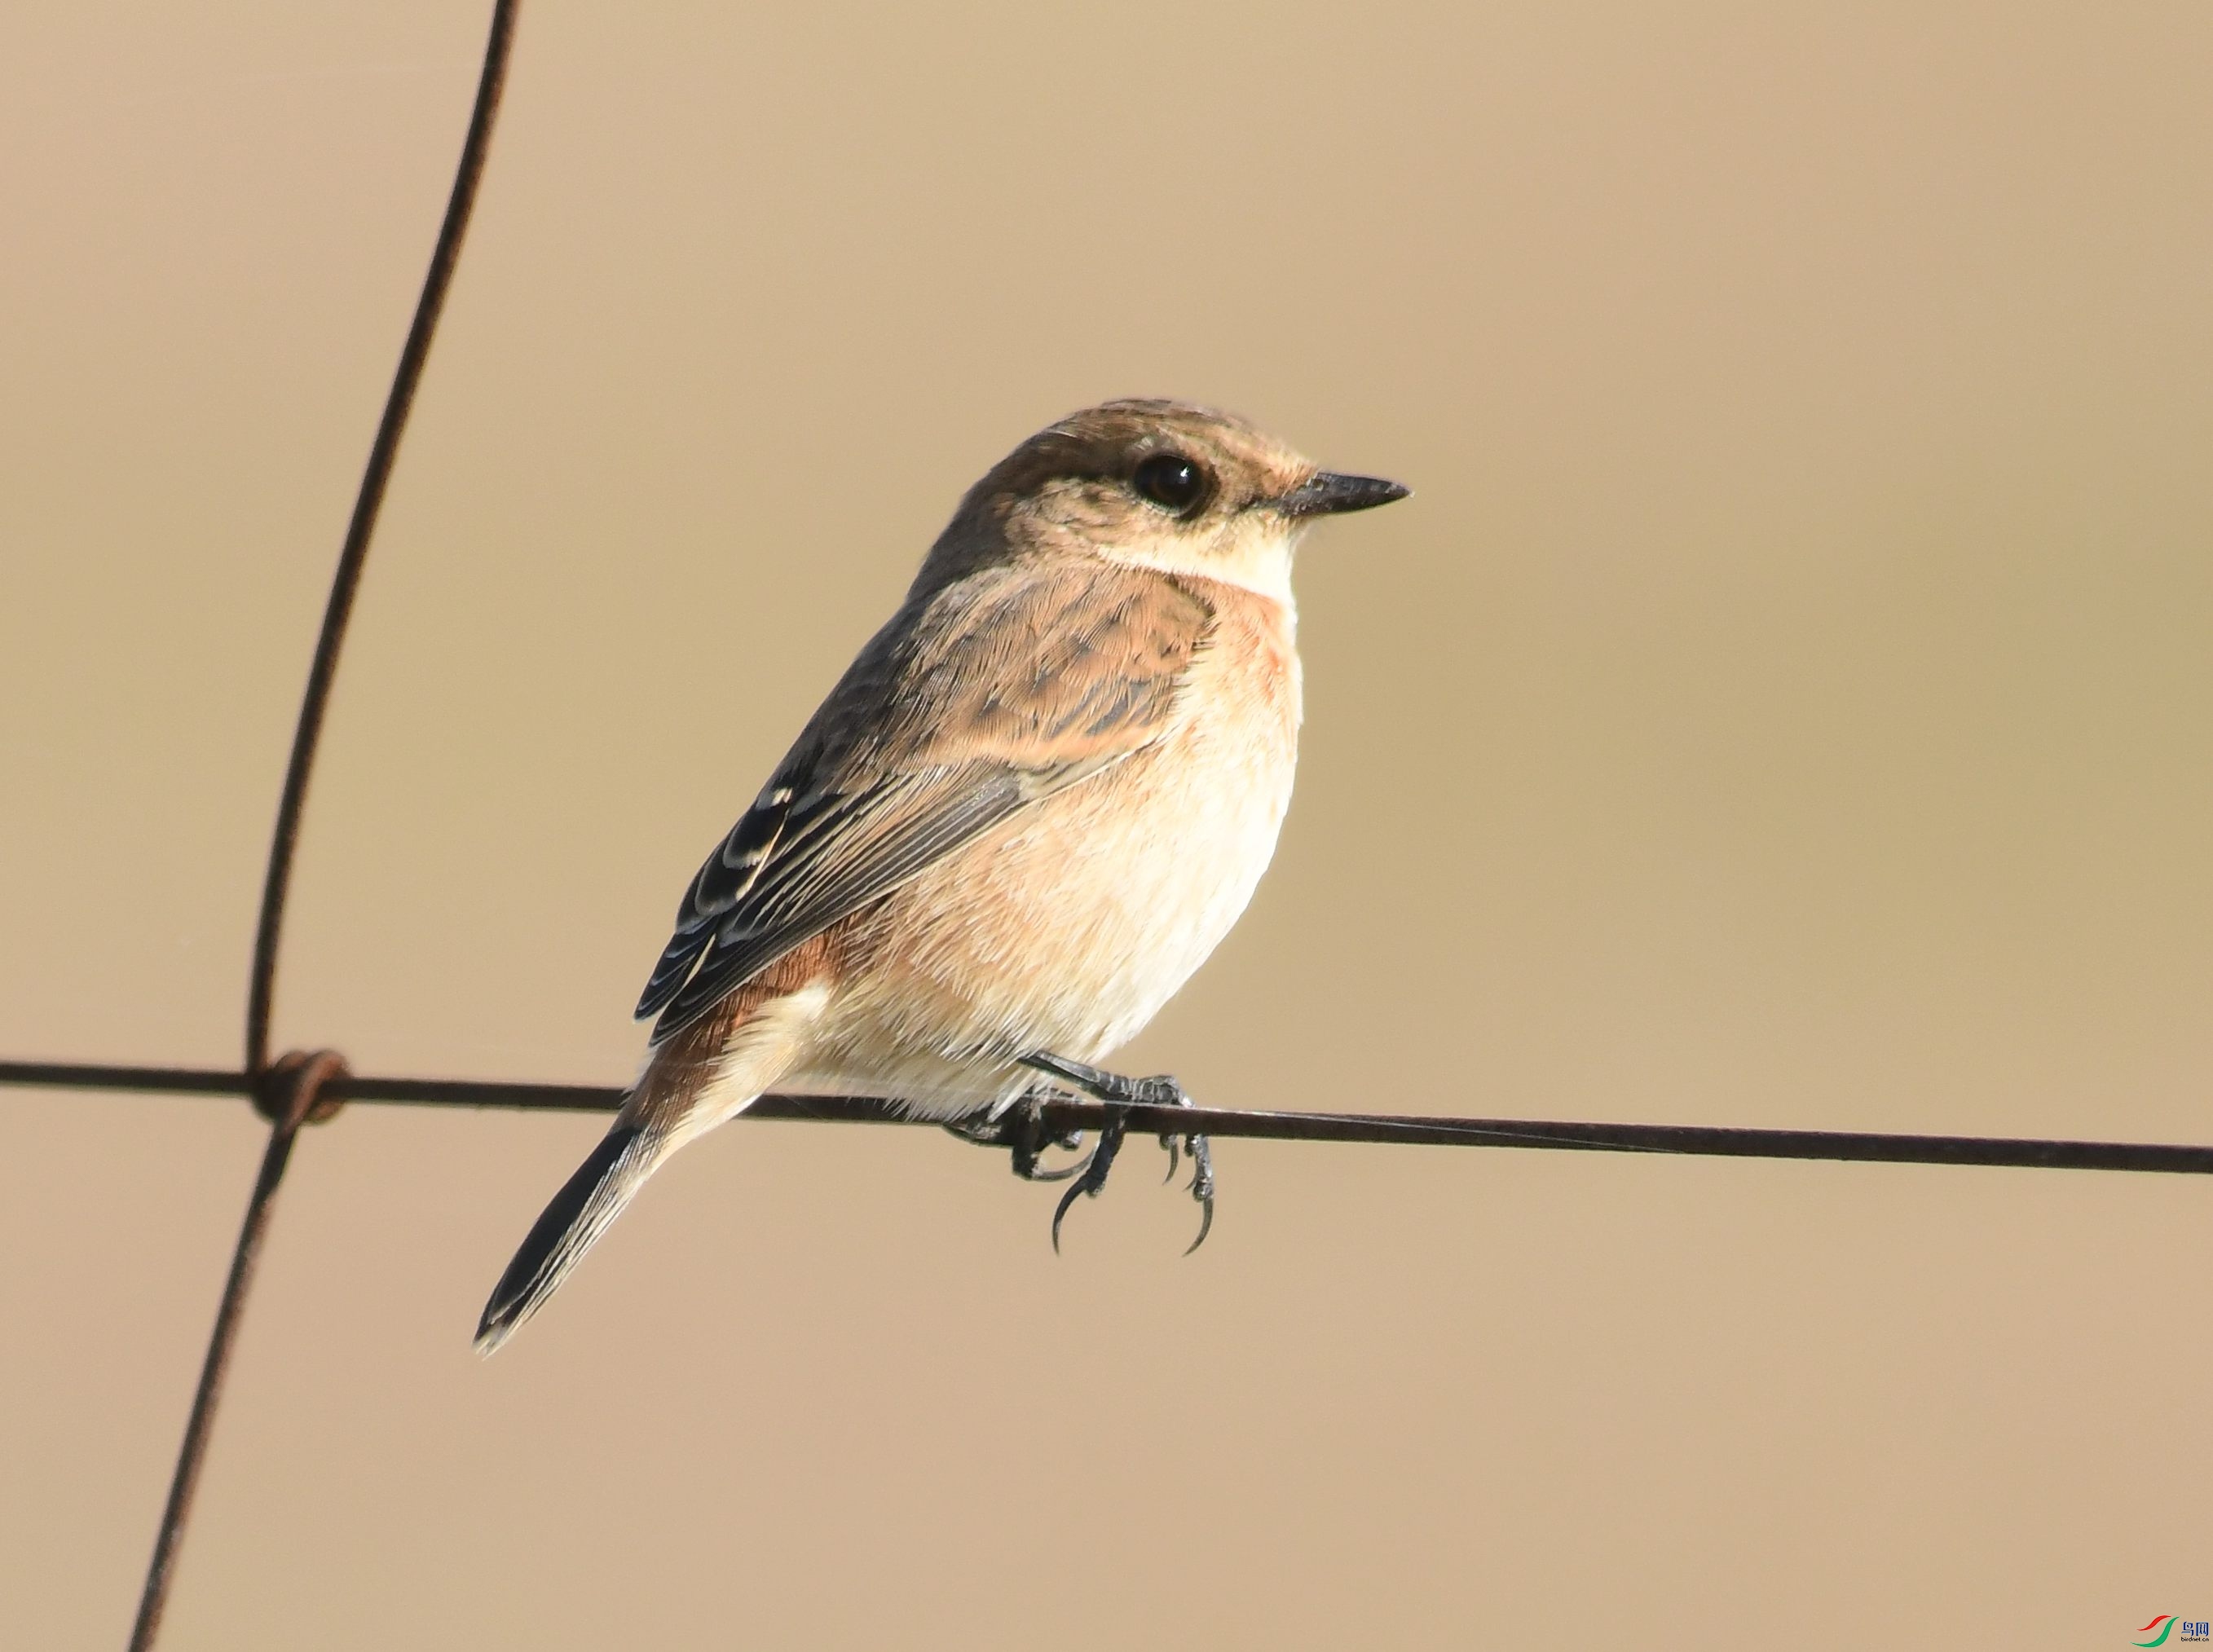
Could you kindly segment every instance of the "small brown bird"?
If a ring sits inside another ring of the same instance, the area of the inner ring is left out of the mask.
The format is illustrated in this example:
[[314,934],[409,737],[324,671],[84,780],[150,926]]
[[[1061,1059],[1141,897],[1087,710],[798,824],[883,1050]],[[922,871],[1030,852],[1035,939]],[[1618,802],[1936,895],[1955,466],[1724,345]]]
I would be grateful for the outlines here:
[[[491,1295],[476,1337],[489,1353],[540,1306],[661,1162],[768,1091],[895,1095],[918,1115],[950,1119],[1014,1104],[1044,1073],[1109,1100],[1185,1100],[1172,1080],[1127,1081],[1088,1067],[1137,1033],[1213,950],[1242,911],[1271,856],[1292,788],[1302,696],[1290,578],[1294,544],[1311,519],[1405,497],[1398,483],[1324,471],[1234,417],[1176,402],[1125,399],[1070,416],[1023,442],[968,492],[890,622],[864,647],[747,813],[694,878],[636,1013],[659,1017],[642,1071],[610,1131],[543,1212]],[[1097,1191],[1119,1135],[1113,1135],[1070,1193]],[[1193,1186],[1210,1212],[1211,1168],[1202,1157]]]

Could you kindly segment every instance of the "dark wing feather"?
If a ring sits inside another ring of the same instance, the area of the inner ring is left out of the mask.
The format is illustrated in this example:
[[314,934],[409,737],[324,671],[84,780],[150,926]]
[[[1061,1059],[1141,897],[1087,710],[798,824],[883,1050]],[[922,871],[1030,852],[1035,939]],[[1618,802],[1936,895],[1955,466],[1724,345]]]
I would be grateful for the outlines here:
[[664,1041],[783,954],[911,879],[936,861],[1038,800],[1121,760],[1159,734],[1213,617],[1198,597],[1156,576],[1097,568],[984,570],[911,607],[874,639],[819,711],[762,795],[695,877],[636,1013],[660,1016],[653,1039]]
[[792,818],[795,789],[781,783],[782,775],[765,790],[697,873],[680,907],[674,931],[644,989],[634,1015],[640,1019],[661,1012],[675,997],[714,942],[714,929],[753,884]]

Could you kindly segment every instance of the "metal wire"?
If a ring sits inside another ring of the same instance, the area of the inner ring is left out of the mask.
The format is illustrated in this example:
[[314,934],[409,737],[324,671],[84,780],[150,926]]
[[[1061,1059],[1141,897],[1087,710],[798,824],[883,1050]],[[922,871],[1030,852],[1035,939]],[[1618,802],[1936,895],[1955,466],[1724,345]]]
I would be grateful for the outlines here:
[[267,1068],[279,940],[307,792],[342,645],[371,539],[472,210],[503,86],[519,0],[497,0],[472,116],[444,217],[363,473],[337,565],[296,728],[271,847],[255,937],[246,1021],[245,1065],[253,1073]]
[[[1750,1158],[2202,1174],[2213,1173],[2213,1145],[1400,1115],[1329,1113],[1137,1106],[1123,1111],[1132,1132],[1286,1141],[1505,1147]],[[339,1075],[321,1087],[325,1098],[351,1102],[613,1113],[625,1093],[616,1087]],[[253,1087],[244,1074],[206,1070],[0,1062],[0,1084],[225,1094],[250,1094]],[[894,1100],[886,1098],[768,1094],[755,1101],[742,1118],[829,1123],[938,1124],[913,1118]],[[1049,1136],[1100,1129],[1114,1108],[1096,1100],[1056,1098],[1039,1101],[1030,1117]],[[1010,1134],[991,1143],[1012,1145]]]
[[[308,787],[348,620],[400,442],[470,218],[503,86],[519,0],[496,0],[470,122],[445,214],[347,527],[297,720],[271,841],[257,927],[246,1015],[243,1071],[235,1080],[271,1123],[271,1137],[247,1205],[159,1527],[129,1645],[133,1652],[149,1652],[156,1638],[259,1251],[300,1125],[333,1109],[324,1087],[343,1064],[329,1053],[269,1063],[269,1035],[282,924]],[[163,1088],[201,1089],[208,1075],[196,1075]]]
[[143,1590],[130,1643],[133,1650],[153,1646],[164,1612],[176,1557],[189,1515],[235,1339],[278,1187],[300,1128],[318,1104],[318,1086],[341,1064],[326,1052],[314,1058],[289,1058],[271,1071],[290,1082],[258,1171],[215,1320]]
[[[247,1096],[271,1122],[271,1132],[244,1218],[197,1387],[130,1642],[132,1652],[147,1652],[155,1641],[259,1253],[299,1129],[348,1101],[612,1113],[624,1096],[615,1087],[351,1076],[334,1052],[268,1058],[279,943],[307,792],[343,643],[371,539],[474,204],[509,59],[520,0],[496,0],[470,124],[443,220],[348,524],[301,706],[278,808],[257,924],[248,993],[241,1070],[48,1062],[0,1062],[0,1085]],[[2213,1174],[2213,1146],[1393,1115],[1265,1112],[1120,1104],[1041,1094],[994,1121],[966,1121],[965,1138],[1033,1155],[1039,1145],[1115,1123],[1138,1133],[1301,1141],[1507,1147],[1782,1159]],[[921,1124],[888,1098],[770,1095],[758,1099],[746,1118],[848,1123]]]

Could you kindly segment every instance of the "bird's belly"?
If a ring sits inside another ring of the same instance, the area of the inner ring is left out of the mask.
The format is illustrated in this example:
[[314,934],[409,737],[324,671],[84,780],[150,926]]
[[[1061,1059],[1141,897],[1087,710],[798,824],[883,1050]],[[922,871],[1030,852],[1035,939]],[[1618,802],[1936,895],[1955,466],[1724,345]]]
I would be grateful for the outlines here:
[[1168,739],[1051,798],[935,867],[885,901],[856,937],[860,964],[838,990],[794,1088],[894,1094],[924,1113],[953,1112],[1019,1092],[1034,1077],[1009,1058],[1038,1049],[1095,1061],[1136,1034],[1213,950],[1242,911],[1272,854],[1291,789],[1296,710],[1283,716],[1197,718]]

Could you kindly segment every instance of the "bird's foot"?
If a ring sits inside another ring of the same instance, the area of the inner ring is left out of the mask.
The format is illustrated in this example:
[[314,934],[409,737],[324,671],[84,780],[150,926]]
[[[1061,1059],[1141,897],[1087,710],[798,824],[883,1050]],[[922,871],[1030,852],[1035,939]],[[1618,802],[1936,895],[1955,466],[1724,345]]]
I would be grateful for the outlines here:
[[1043,1125],[1042,1103],[1056,1092],[1042,1087],[997,1108],[945,1123],[942,1127],[957,1138],[978,1146],[1009,1149],[1013,1173],[1024,1180],[1049,1183],[1065,1180],[1083,1172],[1090,1162],[1089,1155],[1059,1167],[1046,1167],[1042,1161],[1043,1153],[1051,1149],[1075,1151],[1082,1148],[1082,1134],[1079,1131],[1049,1133]]
[[[1041,1052],[1024,1058],[1025,1064],[1108,1106],[1109,1117],[1091,1154],[1071,1170],[1078,1179],[1062,1198],[1052,1218],[1052,1243],[1058,1253],[1061,1222],[1079,1195],[1098,1195],[1126,1133],[1126,1120],[1121,1110],[1132,1106],[1196,1107],[1196,1103],[1173,1076],[1161,1075],[1134,1079]],[[1194,1167],[1190,1192],[1203,1210],[1199,1231],[1185,1253],[1194,1252],[1207,1238],[1213,1217],[1216,1186],[1209,1139],[1202,1134],[1167,1131],[1158,1137],[1171,1158],[1167,1180],[1173,1180],[1180,1163],[1179,1143],[1189,1152]]]

